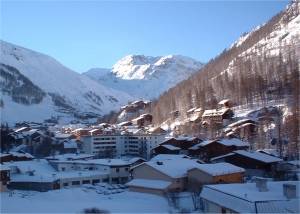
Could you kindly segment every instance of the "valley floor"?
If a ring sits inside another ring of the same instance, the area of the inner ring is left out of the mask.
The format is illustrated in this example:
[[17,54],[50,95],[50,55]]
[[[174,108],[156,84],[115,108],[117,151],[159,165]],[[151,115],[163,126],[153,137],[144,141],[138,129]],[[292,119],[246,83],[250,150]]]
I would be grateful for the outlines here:
[[168,202],[165,198],[155,195],[132,192],[125,190],[124,192],[112,194],[104,194],[92,188],[82,187],[78,188],[62,189],[53,191],[45,192],[21,191],[14,190],[12,193],[6,192],[0,193],[1,213],[83,213],[83,210],[87,208],[97,208],[101,210],[106,210],[112,213],[169,213],[170,209]]

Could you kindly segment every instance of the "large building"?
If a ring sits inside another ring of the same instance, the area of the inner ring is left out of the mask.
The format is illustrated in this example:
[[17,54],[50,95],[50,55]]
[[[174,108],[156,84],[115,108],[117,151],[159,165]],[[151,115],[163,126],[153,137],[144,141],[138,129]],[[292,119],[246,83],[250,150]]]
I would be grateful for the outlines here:
[[91,154],[95,155],[101,158],[111,158],[125,156],[138,156],[147,159],[151,158],[153,148],[154,148],[158,145],[163,142],[165,138],[165,134],[129,134],[124,134],[107,135],[89,136],[81,136],[82,146],[82,150],[84,153]]

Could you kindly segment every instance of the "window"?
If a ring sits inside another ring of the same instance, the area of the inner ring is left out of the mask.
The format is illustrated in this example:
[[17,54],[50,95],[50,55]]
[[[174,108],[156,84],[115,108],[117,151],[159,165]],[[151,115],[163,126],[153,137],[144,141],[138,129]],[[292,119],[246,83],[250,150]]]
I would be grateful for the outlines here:
[[65,167],[62,167],[61,170],[64,171],[65,171]]
[[116,168],[116,172],[119,172],[121,170],[118,168]]
[[125,171],[129,171],[129,168],[127,167],[126,166]]
[[72,185],[80,185],[80,181],[72,181]]
[[100,179],[94,179],[96,180],[92,180],[92,184],[100,183]]
[[90,184],[90,180],[83,180],[82,184]]
[[110,179],[107,178],[103,179],[103,182],[108,182],[109,180]]
[[69,184],[67,183],[63,183],[64,188],[65,187],[69,186]]

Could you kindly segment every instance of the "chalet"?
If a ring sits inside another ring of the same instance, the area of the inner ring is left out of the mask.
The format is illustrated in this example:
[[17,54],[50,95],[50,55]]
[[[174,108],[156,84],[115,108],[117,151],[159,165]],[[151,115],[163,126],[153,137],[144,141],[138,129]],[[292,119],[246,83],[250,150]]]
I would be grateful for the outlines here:
[[10,152],[8,153],[0,153],[0,163],[15,161],[29,161],[33,159],[34,158],[31,154],[24,152]]
[[159,145],[153,149],[153,152],[156,154],[180,154],[181,148],[168,144],[162,144],[164,145]]
[[143,163],[132,168],[132,174],[133,180],[127,183],[130,191],[134,191],[139,192],[163,195],[169,192],[179,192],[187,189],[187,172],[189,169],[197,167],[200,164],[184,155],[158,155],[152,159],[148,162]]
[[201,164],[196,167],[189,170],[188,170],[187,174],[188,180],[188,187],[190,191],[194,192],[198,192],[201,190],[202,186],[207,184],[228,183],[242,183],[245,170],[242,168],[233,165],[228,163],[217,163],[213,164]]
[[209,185],[205,185],[200,195],[200,200],[203,213],[300,213],[299,200],[299,182],[291,181],[270,182],[262,179],[257,179],[255,183],[229,184]]
[[151,114],[144,114],[140,115],[140,116],[136,118],[131,121],[133,125],[137,125],[138,127],[142,127],[152,124],[152,118],[153,118]]
[[[203,141],[199,138],[195,137],[187,137],[182,136],[175,138],[171,138],[167,139],[163,142],[158,147],[154,149],[155,154],[188,154],[188,149],[193,146]],[[163,151],[168,151],[166,150],[170,150],[170,153],[166,153]],[[171,152],[172,149],[173,151],[177,150],[175,153]],[[179,152],[178,149],[177,149],[174,148],[179,148],[180,150]]]
[[234,105],[232,105],[232,101],[228,99],[223,99],[225,100],[221,100],[218,104],[222,109],[222,107],[226,108],[230,108]]
[[73,134],[77,137],[85,136],[89,136],[90,135],[89,131],[92,129],[88,128],[79,128],[74,130],[73,129],[72,134]]
[[194,114],[194,110],[197,108],[192,108],[187,111],[186,112],[187,116],[189,117],[193,115]]
[[227,139],[222,139],[210,140],[204,141],[189,148],[189,155],[199,158],[202,160],[207,161],[212,158],[215,157],[229,153],[236,150],[248,149],[249,147],[249,143],[247,142],[241,141],[240,139],[236,138],[231,138]]
[[237,136],[242,139],[248,140],[256,134],[257,130],[257,125],[256,121],[249,119],[243,119],[228,125],[228,127],[226,130],[226,135],[228,136],[232,134],[233,134],[236,136]]
[[63,153],[77,153],[78,151],[79,146],[78,146],[80,143],[80,141],[75,139],[70,139],[72,140],[68,140],[64,141],[62,145],[63,145]]
[[4,166],[1,163],[0,168],[0,192],[8,191],[7,190],[7,185],[9,184],[10,180],[10,170],[9,168]]
[[163,135],[167,134],[167,131],[160,127],[154,127],[152,128],[151,128],[147,131],[151,134],[158,134]]
[[99,128],[95,128],[91,130],[90,129],[89,134],[92,136],[97,136],[103,134],[103,130]]
[[121,107],[122,112],[123,111],[130,112],[137,112],[139,110],[147,108],[149,105],[150,107],[151,102],[149,101],[137,100],[139,101],[135,101],[127,105]]
[[54,132],[54,137],[57,144],[58,144],[66,140],[76,139],[75,138],[77,137],[73,134],[65,133],[57,132],[55,134]]
[[282,159],[269,155],[258,152],[251,152],[243,150],[237,150],[222,156],[211,159],[212,162],[225,162],[230,163],[243,168],[246,169],[245,175],[248,176],[269,176],[273,174],[276,166],[279,162],[283,161]]
[[118,124],[119,126],[123,127],[128,126],[132,126],[133,125],[131,121],[124,121],[126,122],[122,122]]
[[202,115],[202,121],[205,121],[210,124],[214,123],[218,124],[216,123],[222,124],[226,121],[227,124],[228,120],[232,119],[232,118],[234,115],[233,111],[229,108],[223,108],[221,109],[217,109],[205,110],[203,114]]

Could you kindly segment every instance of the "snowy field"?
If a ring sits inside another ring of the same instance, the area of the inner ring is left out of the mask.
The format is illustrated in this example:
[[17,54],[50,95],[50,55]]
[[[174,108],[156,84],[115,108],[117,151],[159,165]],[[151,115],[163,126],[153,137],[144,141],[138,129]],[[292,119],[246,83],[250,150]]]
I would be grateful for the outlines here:
[[165,198],[156,195],[131,192],[125,190],[122,192],[106,192],[92,187],[86,186],[86,187],[63,189],[45,192],[21,191],[14,190],[12,194],[7,192],[3,193],[0,193],[1,199],[1,213],[83,213],[83,210],[87,208],[96,208],[109,211],[111,213],[169,213],[170,209],[168,202]]

